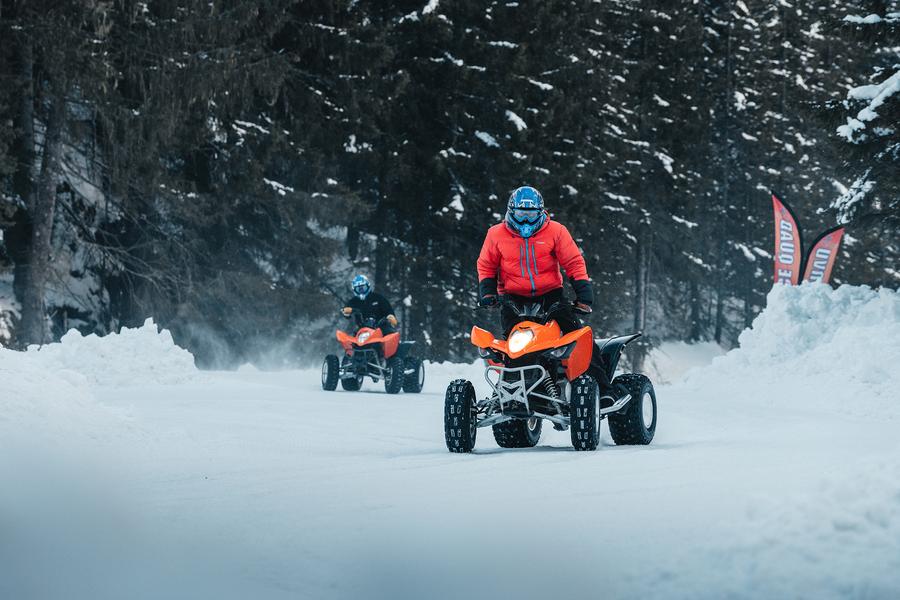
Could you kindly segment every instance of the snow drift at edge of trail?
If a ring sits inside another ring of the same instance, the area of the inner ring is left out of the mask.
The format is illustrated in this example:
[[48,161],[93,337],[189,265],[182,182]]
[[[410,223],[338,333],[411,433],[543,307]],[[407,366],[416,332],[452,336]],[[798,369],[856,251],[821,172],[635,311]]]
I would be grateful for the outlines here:
[[111,406],[99,400],[101,390],[118,386],[149,386],[191,381],[197,373],[191,353],[175,345],[168,330],[160,332],[150,319],[143,326],[102,337],[70,331],[59,342],[21,352],[0,348],[0,473],[0,517],[3,533],[0,537],[0,597],[81,598],[154,598],[153,588],[135,582],[179,580],[172,589],[188,589],[198,578],[181,567],[184,555],[173,552],[167,538],[156,536],[153,523],[144,521],[136,509],[143,499],[136,485],[153,456],[159,433],[147,429],[122,406]]
[[874,290],[866,286],[842,286],[836,289],[822,284],[806,284],[799,286],[776,285],[768,296],[767,306],[740,336],[738,348],[717,359],[707,368],[690,372],[682,385],[698,389],[718,389],[724,393],[716,396],[723,402],[733,396],[737,401],[758,403],[760,408],[835,410],[858,416],[880,415],[891,418],[900,418],[900,406],[896,392],[900,384],[900,293],[886,288]]
[[94,334],[83,336],[76,330],[71,330],[62,337],[59,343],[29,349],[27,356],[34,356],[35,362],[51,370],[69,369],[78,372],[93,384],[105,386],[118,386],[181,383],[193,379],[199,372],[195,365],[193,355],[188,351],[176,345],[169,331],[165,329],[159,330],[152,318],[148,318],[140,328],[122,328],[120,332],[101,337]]
[[31,445],[39,445],[49,441],[57,442],[72,435],[79,437],[101,435],[116,418],[112,412],[101,406],[93,398],[86,379],[80,374],[70,370],[49,371],[38,364],[29,354],[0,348],[0,377],[4,383],[0,400],[0,452],[7,453],[12,443],[26,441]]
[[10,441],[14,437],[31,445],[39,445],[41,440],[62,443],[76,438],[98,440],[116,437],[130,427],[123,411],[102,405],[95,399],[94,387],[181,383],[192,380],[199,374],[191,354],[175,344],[168,330],[159,331],[150,318],[141,328],[123,328],[121,332],[101,337],[94,335],[83,336],[75,330],[68,331],[59,342],[21,352],[0,348],[0,376],[3,382],[3,392],[0,398],[0,441]]
[[[676,558],[658,582],[671,598],[729,598],[792,597],[802,588],[804,596],[820,598],[895,598],[900,585],[900,461],[896,453],[860,461],[853,475],[825,474],[816,492],[777,501],[770,490],[760,490],[760,497],[749,499],[748,522],[736,522],[706,548],[694,548],[693,556]],[[900,419],[900,368],[900,291],[851,286],[834,289],[822,284],[805,284],[799,287],[777,286],[770,292],[766,308],[739,338],[740,347],[713,361],[708,368],[691,371],[681,386],[696,397],[695,402],[714,403],[741,418],[741,411],[771,413],[773,419],[795,412],[793,422],[801,423],[823,409],[848,415],[848,419]],[[706,565],[701,573],[695,565]]]

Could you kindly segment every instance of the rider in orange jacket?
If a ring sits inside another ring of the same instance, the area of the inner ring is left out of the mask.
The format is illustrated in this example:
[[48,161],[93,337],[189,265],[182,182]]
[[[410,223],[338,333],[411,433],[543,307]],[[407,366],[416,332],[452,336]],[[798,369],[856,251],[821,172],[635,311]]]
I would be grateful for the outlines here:
[[[576,294],[575,312],[590,313],[593,295],[584,260],[569,231],[561,224],[551,220],[545,210],[542,196],[534,187],[524,186],[513,191],[509,199],[504,222],[493,226],[488,231],[477,262],[481,306],[492,306],[498,302],[498,294],[519,305],[538,302],[545,308],[563,299],[563,280],[560,267],[564,269]],[[565,333],[581,327],[570,305],[565,305],[551,315]],[[519,320],[510,307],[503,306],[501,313],[501,325],[506,335]]]

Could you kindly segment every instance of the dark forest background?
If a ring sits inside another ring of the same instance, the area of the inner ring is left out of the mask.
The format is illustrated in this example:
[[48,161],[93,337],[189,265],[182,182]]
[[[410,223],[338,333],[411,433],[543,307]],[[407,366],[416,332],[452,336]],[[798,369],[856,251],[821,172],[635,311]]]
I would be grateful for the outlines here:
[[418,341],[425,358],[474,359],[467,342],[476,290],[474,263],[486,228],[500,219],[509,190],[526,183],[540,188],[554,217],[568,225],[585,253],[597,299],[590,323],[601,333],[645,330],[648,345],[664,339],[714,340],[729,346],[762,307],[772,281],[771,189],[793,206],[810,238],[839,221],[849,225],[833,282],[897,287],[900,282],[900,110],[900,93],[886,100],[847,137],[836,132],[871,101],[847,95],[856,86],[883,84],[900,71],[900,10],[896,1],[692,1],[274,0],[45,1],[0,0],[0,343],[16,347],[56,339],[69,328],[103,334],[154,317],[207,366],[231,366],[251,359],[268,365],[304,363],[332,346],[339,302],[353,273],[365,272],[397,306],[405,335]]

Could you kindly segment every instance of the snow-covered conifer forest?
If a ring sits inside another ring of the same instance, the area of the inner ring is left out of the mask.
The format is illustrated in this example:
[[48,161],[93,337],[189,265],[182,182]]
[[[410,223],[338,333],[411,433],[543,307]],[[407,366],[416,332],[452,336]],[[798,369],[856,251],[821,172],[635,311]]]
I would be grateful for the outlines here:
[[542,0],[538,2],[293,0],[56,2],[2,0],[0,18],[0,342],[15,347],[57,339],[68,329],[105,334],[153,317],[207,366],[232,366],[245,362],[302,364],[320,356],[337,321],[335,293],[346,296],[351,274],[364,271],[399,308],[402,331],[435,360],[466,358],[476,283],[474,263],[485,229],[500,219],[510,190],[526,183],[541,189],[553,216],[567,225],[583,250],[599,301],[589,323],[604,332],[634,328],[648,332],[642,351],[666,339],[713,340],[730,347],[762,307],[771,282],[772,230],[769,189],[775,191],[796,209],[809,237],[839,222],[849,224],[833,282],[895,286],[900,282],[898,230],[898,4],[892,1],[664,2]]

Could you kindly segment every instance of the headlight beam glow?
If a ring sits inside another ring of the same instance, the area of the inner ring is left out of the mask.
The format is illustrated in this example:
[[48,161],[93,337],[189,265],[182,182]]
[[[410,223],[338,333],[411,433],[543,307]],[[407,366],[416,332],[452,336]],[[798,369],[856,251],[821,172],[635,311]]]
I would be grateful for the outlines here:
[[525,330],[515,330],[509,338],[508,347],[511,352],[519,352],[525,348],[534,338],[533,330],[527,329]]

